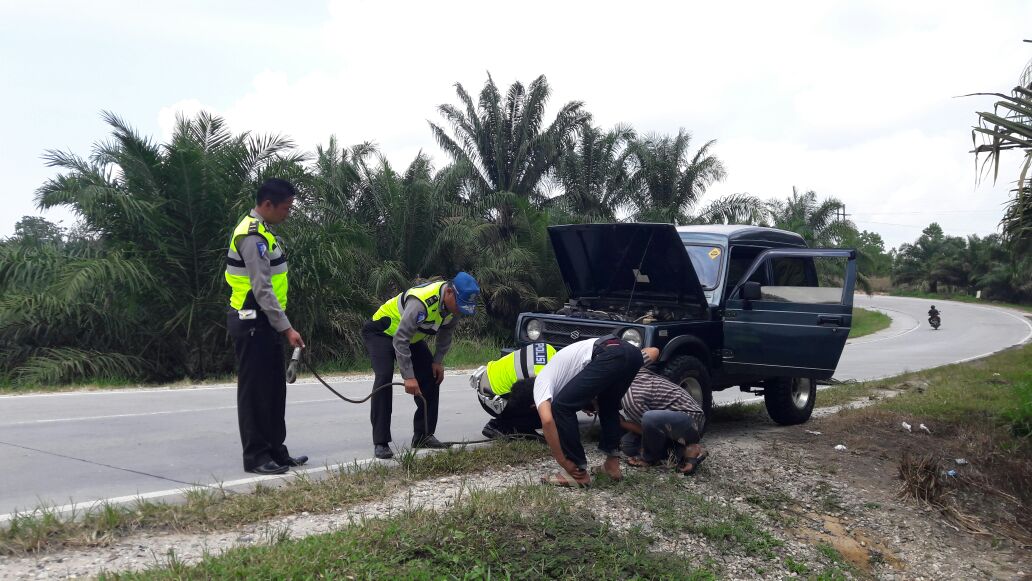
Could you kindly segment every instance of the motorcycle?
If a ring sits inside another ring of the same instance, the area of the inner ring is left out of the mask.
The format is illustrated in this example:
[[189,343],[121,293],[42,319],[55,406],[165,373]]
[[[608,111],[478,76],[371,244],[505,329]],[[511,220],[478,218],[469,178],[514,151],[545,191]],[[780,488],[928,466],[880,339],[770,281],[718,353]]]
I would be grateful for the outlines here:
[[941,324],[941,320],[939,315],[931,315],[928,319],[929,324],[933,327],[934,330],[938,330]]

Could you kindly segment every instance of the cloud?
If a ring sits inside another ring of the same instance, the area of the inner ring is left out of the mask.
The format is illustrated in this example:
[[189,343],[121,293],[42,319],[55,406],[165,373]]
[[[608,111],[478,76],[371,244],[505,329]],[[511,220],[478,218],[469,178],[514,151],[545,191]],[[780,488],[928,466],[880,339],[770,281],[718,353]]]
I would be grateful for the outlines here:
[[[456,102],[453,84],[460,81],[476,99],[489,70],[500,87],[546,74],[553,88],[552,110],[568,100],[584,100],[600,126],[628,122],[642,132],[675,132],[682,126],[692,131],[697,143],[717,138],[716,154],[727,162],[730,179],[712,192],[746,191],[765,196],[788,196],[792,185],[841,198],[856,214],[860,226],[885,232],[890,245],[914,238],[916,226],[938,219],[947,230],[993,232],[1007,185],[975,187],[969,132],[979,100],[957,101],[953,96],[979,90],[1009,88],[1029,55],[1019,41],[1032,14],[1032,5],[1011,1],[980,4],[976,16],[985,27],[972,26],[972,7],[964,2],[781,3],[707,4],[659,1],[631,6],[623,2],[568,3],[535,1],[503,6],[464,1],[442,4],[410,2],[329,1],[325,19],[304,33],[292,28],[292,39],[303,35],[313,51],[307,60],[265,68],[238,94],[225,99],[219,111],[235,129],[287,134],[309,151],[335,133],[344,144],[374,141],[395,165],[406,165],[420,148],[430,152],[440,166],[447,161],[434,143],[426,120],[437,121],[436,105]],[[159,123],[166,132],[177,111],[215,110],[192,98],[160,108]],[[945,214],[942,208],[978,210],[978,215]]]

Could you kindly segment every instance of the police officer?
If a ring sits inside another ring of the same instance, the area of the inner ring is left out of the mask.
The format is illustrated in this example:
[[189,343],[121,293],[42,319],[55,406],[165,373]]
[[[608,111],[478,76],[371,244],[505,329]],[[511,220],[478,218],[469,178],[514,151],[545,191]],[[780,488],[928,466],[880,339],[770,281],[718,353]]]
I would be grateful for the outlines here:
[[267,227],[284,221],[289,215],[296,193],[292,184],[286,180],[273,178],[264,181],[257,192],[255,208],[236,225],[230,239],[225,277],[231,289],[227,326],[234,339],[238,370],[237,410],[245,471],[260,474],[281,474],[308,461],[307,456],[291,457],[285,445],[286,430],[284,418],[286,391],[283,337],[293,347],[305,347],[302,337],[291,325],[286,315],[288,288],[287,259],[282,244]]
[[556,353],[555,347],[542,342],[529,344],[479,368],[471,375],[470,382],[476,392],[482,406],[493,417],[484,427],[482,432],[485,437],[493,439],[511,435],[525,435],[537,437],[536,430],[541,427],[540,417],[534,407],[533,392],[533,382],[537,375]]
[[[362,334],[374,371],[374,388],[390,383],[393,379],[395,359],[403,377],[406,392],[413,395],[417,407],[413,420],[412,448],[441,448],[445,447],[434,435],[437,423],[440,385],[444,377],[443,360],[451,345],[453,332],[460,315],[473,315],[480,289],[474,278],[465,272],[459,272],[452,280],[433,282],[413,287],[386,301],[363,327]],[[392,441],[390,426],[392,407],[392,390],[388,388],[377,392],[372,396],[370,417],[373,431],[374,456],[385,460],[394,456],[388,444]],[[432,355],[424,339],[429,336],[436,336],[436,350]]]

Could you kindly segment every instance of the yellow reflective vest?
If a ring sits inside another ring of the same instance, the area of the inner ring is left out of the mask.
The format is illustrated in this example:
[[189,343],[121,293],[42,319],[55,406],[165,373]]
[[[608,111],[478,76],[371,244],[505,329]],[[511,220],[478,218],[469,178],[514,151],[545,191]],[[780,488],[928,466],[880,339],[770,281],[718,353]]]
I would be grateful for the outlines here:
[[495,395],[506,395],[510,393],[513,385],[519,381],[527,379],[534,379],[548,361],[555,355],[556,351],[552,346],[545,343],[532,343],[503,357],[488,363],[486,373],[489,384]]
[[284,311],[287,307],[289,283],[287,259],[282,247],[276,238],[267,228],[264,222],[248,214],[243,218],[233,230],[227,255],[225,277],[231,289],[230,305],[234,309],[261,309],[253,297],[251,283],[244,262],[237,248],[237,244],[245,237],[254,235],[263,237],[268,245],[271,270],[271,283],[279,304]]
[[409,341],[414,344],[429,335],[435,335],[442,326],[448,323],[454,318],[453,314],[442,315],[443,291],[446,281],[439,281],[416,286],[386,301],[372,316],[372,321],[378,321],[387,316],[390,320],[390,324],[383,332],[393,337],[398,328],[406,301],[411,297],[418,299],[426,310],[427,315],[418,325],[417,330]]

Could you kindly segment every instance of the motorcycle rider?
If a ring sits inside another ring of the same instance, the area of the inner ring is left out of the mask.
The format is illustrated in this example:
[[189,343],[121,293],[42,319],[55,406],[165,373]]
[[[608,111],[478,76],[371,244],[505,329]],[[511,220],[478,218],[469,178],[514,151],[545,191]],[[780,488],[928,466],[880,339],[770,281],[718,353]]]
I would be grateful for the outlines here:
[[941,322],[940,312],[936,308],[933,304],[928,312],[928,318],[930,325],[933,318],[939,318]]

